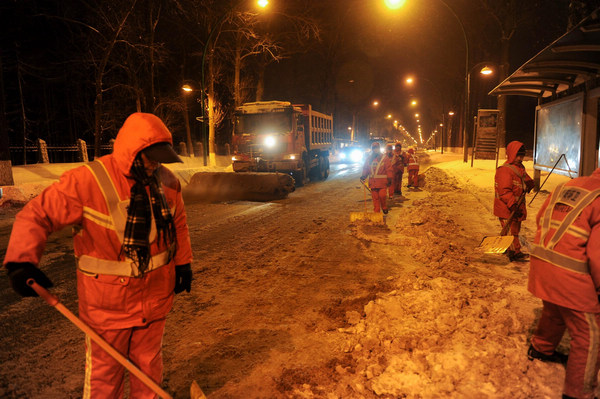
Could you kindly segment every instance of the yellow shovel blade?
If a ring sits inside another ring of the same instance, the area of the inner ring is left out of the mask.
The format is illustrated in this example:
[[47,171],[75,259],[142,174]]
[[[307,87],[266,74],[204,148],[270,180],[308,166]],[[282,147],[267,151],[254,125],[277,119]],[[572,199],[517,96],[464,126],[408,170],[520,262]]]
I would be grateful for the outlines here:
[[370,221],[374,223],[383,223],[383,214],[381,213],[367,212],[351,212],[350,215],[350,221],[352,222],[361,220]]
[[510,246],[513,242],[515,236],[509,235],[511,236],[492,236],[484,237],[480,244],[478,248],[482,250],[485,253],[490,253],[501,254],[505,252]]
[[193,399],[207,399],[203,392],[195,380],[191,384],[190,389],[190,398]]

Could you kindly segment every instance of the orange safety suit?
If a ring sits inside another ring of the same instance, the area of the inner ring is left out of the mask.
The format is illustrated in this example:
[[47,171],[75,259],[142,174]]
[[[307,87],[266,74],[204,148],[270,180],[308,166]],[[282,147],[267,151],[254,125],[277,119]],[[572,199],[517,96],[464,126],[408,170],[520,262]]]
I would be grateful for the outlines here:
[[[175,266],[191,263],[192,254],[180,184],[172,172],[161,165],[158,171],[166,200],[174,220],[176,231],[176,244],[169,248],[162,241],[156,242],[156,227],[154,222],[149,236],[151,261],[146,272],[141,275],[133,263],[123,256],[121,249],[133,179],[127,177],[136,156],[144,148],[159,142],[172,142],[171,134],[159,118],[150,114],[135,113],[128,118],[116,137],[113,153],[80,167],[65,172],[61,178],[28,203],[16,217],[4,262],[28,262],[38,266],[49,234],[68,226],[73,226],[73,242],[77,265],[77,285],[80,318],[94,329],[114,347],[129,358],[145,373],[158,383],[162,381],[162,366],[161,347],[166,315],[172,307],[175,283]],[[95,344],[86,339],[86,368],[83,398],[119,398],[123,395],[124,369]],[[155,398],[154,394],[134,376],[130,378],[131,398]],[[169,251],[175,251],[171,261],[167,263]]]
[[373,201],[374,208],[374,212],[380,212],[381,208],[387,214],[387,189],[391,182],[393,175],[391,161],[385,154],[376,153],[370,155],[365,162],[363,168],[362,176],[368,176],[368,182]]
[[536,331],[531,340],[533,348],[545,354],[552,354],[567,328],[571,337],[570,348],[563,391],[565,395],[578,398],[594,398],[600,364],[600,274],[600,169],[596,169],[591,176],[577,178],[558,186],[543,204],[537,216],[537,229],[531,253],[528,289],[534,295],[543,300],[543,311]]
[[407,187],[413,187],[418,188],[419,185],[418,178],[419,167],[420,169],[418,158],[415,154],[413,149],[409,147],[408,154],[408,160],[407,164],[408,174],[408,182]]
[[[528,192],[534,187],[534,181],[527,173],[522,163],[516,163],[515,160],[518,151],[524,144],[518,141],[513,141],[507,145],[507,161],[496,170],[495,179],[494,215],[498,217],[503,228],[507,222],[511,213],[511,207],[516,204],[523,193]],[[510,228],[510,234],[515,237],[509,250],[519,253],[521,249],[521,245],[518,237],[520,232],[521,222],[526,219],[527,213],[525,200],[519,205],[516,217],[513,217]]]
[[390,187],[390,195],[394,193],[397,194],[402,195],[402,179],[404,171],[405,166],[407,163],[407,154],[399,150],[394,150],[394,159],[392,163],[393,171],[393,177],[392,184]]

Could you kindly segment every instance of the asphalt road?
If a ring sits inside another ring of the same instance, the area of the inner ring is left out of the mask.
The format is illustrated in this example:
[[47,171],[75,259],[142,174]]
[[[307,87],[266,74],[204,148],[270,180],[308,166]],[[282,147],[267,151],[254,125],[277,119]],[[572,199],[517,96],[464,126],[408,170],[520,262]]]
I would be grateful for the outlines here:
[[[349,212],[364,210],[364,191],[358,180],[360,165],[332,164],[331,174],[326,181],[307,184],[284,199],[271,202],[185,203],[194,256],[194,279],[192,292],[178,295],[167,323],[164,340],[165,389],[176,397],[188,397],[190,383],[195,379],[207,395],[213,398],[277,397],[286,395],[285,371],[293,366],[302,367],[326,361],[339,349],[335,343],[323,342],[323,332],[341,327],[347,309],[360,310],[379,291],[390,271],[391,262],[369,258],[365,245],[350,234]],[[80,397],[83,381],[84,350],[83,335],[57,312],[37,298],[20,298],[10,290],[6,277],[0,283],[0,397],[55,398]],[[69,309],[77,311],[75,268],[69,228],[50,236],[41,267],[55,283],[53,291]],[[13,215],[4,214],[0,222],[0,249],[5,251]]]

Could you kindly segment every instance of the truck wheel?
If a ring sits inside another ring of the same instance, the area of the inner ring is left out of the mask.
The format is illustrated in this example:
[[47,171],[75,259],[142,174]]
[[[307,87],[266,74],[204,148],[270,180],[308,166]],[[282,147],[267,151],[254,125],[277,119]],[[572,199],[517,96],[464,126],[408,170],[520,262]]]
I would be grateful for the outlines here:
[[322,173],[322,180],[326,180],[328,178],[330,169],[329,159],[327,158],[325,158],[324,165],[324,169]]
[[306,170],[304,167],[299,171],[292,172],[292,177],[294,178],[295,182],[295,187],[303,187],[306,181]]

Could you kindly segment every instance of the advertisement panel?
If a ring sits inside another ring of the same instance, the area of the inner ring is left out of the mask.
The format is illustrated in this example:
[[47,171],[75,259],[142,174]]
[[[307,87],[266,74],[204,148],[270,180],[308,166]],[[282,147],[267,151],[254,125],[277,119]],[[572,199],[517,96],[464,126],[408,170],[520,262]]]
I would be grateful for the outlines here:
[[557,173],[571,177],[579,176],[581,153],[583,105],[583,93],[581,93],[561,100],[536,107],[535,149],[534,162],[534,168],[549,172],[556,165],[553,173]]

